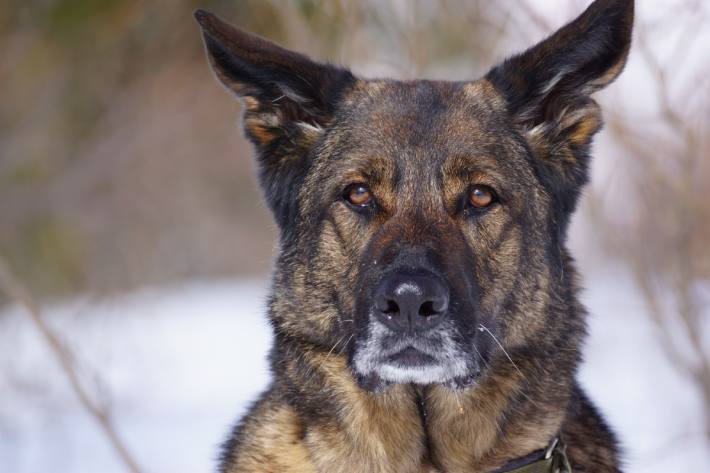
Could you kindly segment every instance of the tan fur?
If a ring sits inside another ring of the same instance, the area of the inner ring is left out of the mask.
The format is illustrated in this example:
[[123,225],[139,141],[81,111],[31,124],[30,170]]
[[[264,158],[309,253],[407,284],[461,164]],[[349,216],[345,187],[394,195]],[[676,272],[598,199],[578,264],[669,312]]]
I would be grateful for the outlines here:
[[293,410],[286,406],[265,401],[258,410],[260,416],[245,425],[245,441],[246,451],[234,459],[232,471],[238,472],[291,473],[316,473],[317,471],[312,465],[309,459],[310,453],[301,438],[303,434],[301,423]]
[[[434,470],[424,457],[425,432],[419,418],[415,387],[398,385],[382,395],[366,393],[355,384],[343,356],[312,352],[312,369],[327,379],[326,389],[337,402],[339,424],[321,423],[304,427],[288,408],[266,401],[258,410],[253,425],[247,425],[248,452],[229,472],[270,472],[297,473],[314,471],[340,473],[417,473]],[[507,376],[492,376],[475,388],[457,393],[441,387],[424,388],[423,396],[426,416],[431,422],[426,433],[432,441],[431,447],[438,458],[443,459],[442,469],[447,473],[491,471],[522,451],[532,451],[546,447],[550,437],[558,431],[563,419],[564,405],[552,411],[546,406],[544,423],[519,420],[508,438],[500,438],[499,433],[512,398],[521,393],[522,375],[510,369]],[[502,359],[494,362],[509,363]]]

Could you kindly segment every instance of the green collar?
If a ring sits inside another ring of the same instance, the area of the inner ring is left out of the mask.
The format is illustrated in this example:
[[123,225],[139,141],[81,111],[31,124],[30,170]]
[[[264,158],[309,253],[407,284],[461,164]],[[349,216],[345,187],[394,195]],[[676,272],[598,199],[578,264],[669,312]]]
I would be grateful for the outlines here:
[[494,473],[573,473],[566,452],[566,446],[560,437],[556,437],[552,442],[548,448],[544,450],[540,450],[524,457],[510,462],[502,468],[495,471]]

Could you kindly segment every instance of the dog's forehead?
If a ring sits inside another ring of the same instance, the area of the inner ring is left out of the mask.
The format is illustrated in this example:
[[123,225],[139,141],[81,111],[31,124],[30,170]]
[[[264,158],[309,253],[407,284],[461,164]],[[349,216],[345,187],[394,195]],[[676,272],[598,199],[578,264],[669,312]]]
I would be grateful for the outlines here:
[[360,81],[343,103],[340,124],[347,132],[351,145],[395,157],[405,155],[410,165],[418,156],[430,166],[435,162],[443,163],[448,156],[496,154],[493,149],[505,141],[505,135],[509,127],[505,122],[507,115],[504,101],[489,81],[461,82],[419,80],[415,81]]

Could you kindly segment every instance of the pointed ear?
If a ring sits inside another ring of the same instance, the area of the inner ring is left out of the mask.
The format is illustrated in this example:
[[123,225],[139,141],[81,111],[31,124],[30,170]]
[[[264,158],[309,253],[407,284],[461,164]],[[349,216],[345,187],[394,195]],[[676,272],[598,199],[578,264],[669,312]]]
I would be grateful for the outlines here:
[[355,80],[349,71],[333,66],[316,63],[304,55],[283,48],[271,42],[233,27],[206,11],[197,10],[194,15],[202,29],[206,51],[212,68],[221,82],[230,90],[243,99],[245,104],[244,124],[247,136],[255,144],[259,156],[261,181],[268,202],[274,212],[279,223],[290,218],[296,188],[306,166],[308,152],[330,121],[338,101]]
[[568,187],[576,193],[585,182],[589,147],[593,136],[601,126],[600,108],[589,95],[613,81],[621,72],[626,62],[631,42],[634,8],[634,0],[596,0],[577,18],[537,45],[493,68],[486,77],[506,99],[511,116],[524,132],[534,154],[550,168],[559,172],[557,178],[562,180],[555,185],[563,192]]

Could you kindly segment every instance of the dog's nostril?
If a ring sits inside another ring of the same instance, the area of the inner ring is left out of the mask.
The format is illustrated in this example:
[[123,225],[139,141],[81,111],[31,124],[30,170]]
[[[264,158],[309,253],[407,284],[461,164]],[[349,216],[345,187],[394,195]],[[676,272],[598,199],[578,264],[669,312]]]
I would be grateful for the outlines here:
[[433,301],[425,301],[420,307],[418,312],[420,316],[424,317],[428,317],[439,313],[439,311],[435,310]]
[[382,309],[382,312],[386,314],[395,314],[399,312],[399,307],[395,301],[391,300],[387,300],[386,302],[386,306]]
[[375,304],[376,310],[382,313],[389,315],[393,315],[399,312],[400,308],[396,301],[387,297],[377,297]]

